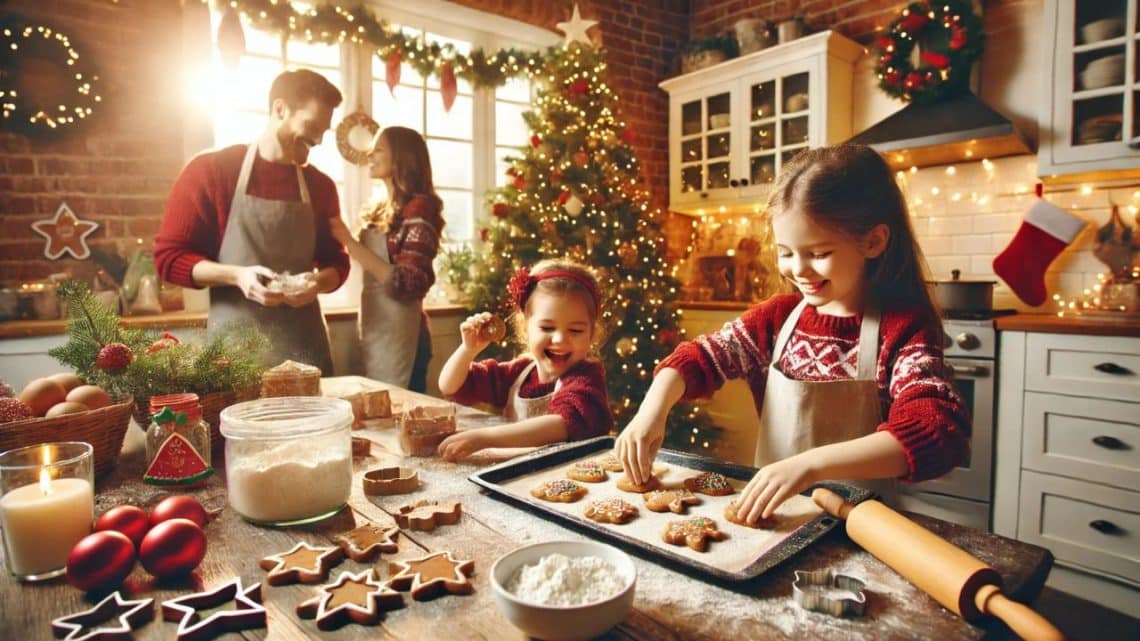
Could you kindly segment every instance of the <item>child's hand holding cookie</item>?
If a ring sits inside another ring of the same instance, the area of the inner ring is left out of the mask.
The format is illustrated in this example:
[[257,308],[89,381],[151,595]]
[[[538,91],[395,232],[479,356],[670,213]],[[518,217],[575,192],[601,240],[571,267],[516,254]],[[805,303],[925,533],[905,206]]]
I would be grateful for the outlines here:
[[460,326],[463,346],[470,351],[477,353],[481,351],[491,343],[502,339],[505,335],[505,324],[501,319],[487,312],[482,312],[468,317]]

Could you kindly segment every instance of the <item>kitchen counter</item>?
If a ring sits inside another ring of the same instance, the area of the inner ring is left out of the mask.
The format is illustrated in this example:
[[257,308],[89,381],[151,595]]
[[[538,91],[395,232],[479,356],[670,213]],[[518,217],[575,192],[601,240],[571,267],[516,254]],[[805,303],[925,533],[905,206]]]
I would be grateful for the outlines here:
[[1013,331],[1066,334],[1136,337],[1140,337],[1140,315],[1131,315],[1127,317],[1097,316],[1071,316],[1059,317],[1054,314],[1016,314],[995,318],[995,328],[1000,331]]

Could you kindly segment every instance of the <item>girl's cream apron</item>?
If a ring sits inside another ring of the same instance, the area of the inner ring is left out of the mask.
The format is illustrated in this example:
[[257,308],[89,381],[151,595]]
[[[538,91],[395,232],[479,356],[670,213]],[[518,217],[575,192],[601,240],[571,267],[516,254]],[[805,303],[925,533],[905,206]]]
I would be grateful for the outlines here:
[[[312,270],[316,241],[314,214],[301,166],[295,166],[301,201],[269,200],[247,194],[249,180],[257,150],[257,142],[248,146],[239,175],[218,257],[218,263],[246,266],[263,265],[277,272],[304,273]],[[297,309],[287,305],[267,307],[246,299],[238,287],[211,287],[210,292],[210,307],[207,329],[214,332],[232,322],[254,325],[269,338],[270,346],[264,358],[266,366],[275,366],[288,359],[319,367],[325,376],[332,375],[332,361],[327,328],[318,300]]]
[[[819,446],[850,440],[873,433],[882,421],[876,377],[879,319],[878,310],[871,308],[866,309],[861,325],[858,352],[858,367],[855,379],[824,381],[801,381],[786,377],[778,367],[784,349],[806,305],[806,300],[800,302],[783,324],[776,338],[766,384],[754,464],[760,467]],[[885,501],[894,501],[898,482],[894,479],[878,479],[853,483],[878,492]]]
[[[385,283],[379,281],[370,273],[364,272],[359,327],[365,376],[380,381],[407,389],[410,382],[422,325],[422,300],[403,302],[396,300],[389,295]],[[371,225],[361,232],[360,242],[386,263],[392,264],[388,251],[387,233]],[[427,222],[422,217],[404,221],[404,225]]]
[[519,421],[539,416],[543,416],[549,413],[549,405],[552,398],[559,390],[561,386],[561,379],[557,380],[553,390],[548,394],[535,398],[524,398],[519,395],[522,384],[533,369],[538,365],[532,361],[516,379],[509,389],[507,402],[504,411],[504,417],[511,421]]

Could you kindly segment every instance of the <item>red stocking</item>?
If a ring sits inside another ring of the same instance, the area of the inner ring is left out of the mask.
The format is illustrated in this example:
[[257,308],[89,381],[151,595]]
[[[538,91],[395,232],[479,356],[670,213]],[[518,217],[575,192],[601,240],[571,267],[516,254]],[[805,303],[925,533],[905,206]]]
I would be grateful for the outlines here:
[[1010,243],[993,261],[993,267],[996,274],[1003,279],[1022,301],[1034,307],[1045,302],[1047,296],[1044,279],[1047,267],[1073,240],[1086,225],[1085,221],[1043,200],[1038,200],[1027,213],[1015,236]]

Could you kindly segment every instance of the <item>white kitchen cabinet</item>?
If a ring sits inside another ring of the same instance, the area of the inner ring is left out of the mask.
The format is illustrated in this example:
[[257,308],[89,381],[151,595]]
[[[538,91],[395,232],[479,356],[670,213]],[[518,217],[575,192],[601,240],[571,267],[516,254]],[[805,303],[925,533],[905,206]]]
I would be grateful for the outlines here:
[[733,208],[752,207],[762,203],[781,166],[802,149],[841,142],[851,136],[851,98],[853,63],[863,53],[863,47],[835,32],[825,31],[664,81],[659,85],[670,94],[669,125],[670,210],[688,212],[723,207]]
[[1049,548],[1057,559],[1049,578],[1049,585],[1140,618],[1140,377],[1140,338],[1006,331],[1001,334],[993,523],[995,532]]
[[1074,2],[1070,0],[1046,0],[1044,22],[1046,40],[1054,45],[1045,49],[1043,95],[1038,160],[1039,174],[1044,176],[1120,170],[1134,170],[1140,167],[1140,68],[1137,63],[1137,50],[1140,45],[1139,0],[1103,0],[1099,2]]

